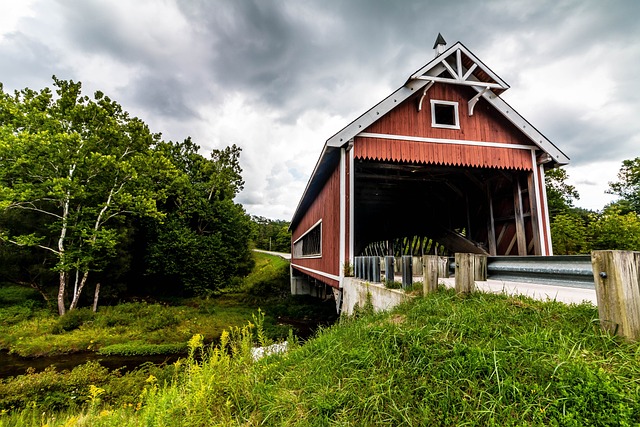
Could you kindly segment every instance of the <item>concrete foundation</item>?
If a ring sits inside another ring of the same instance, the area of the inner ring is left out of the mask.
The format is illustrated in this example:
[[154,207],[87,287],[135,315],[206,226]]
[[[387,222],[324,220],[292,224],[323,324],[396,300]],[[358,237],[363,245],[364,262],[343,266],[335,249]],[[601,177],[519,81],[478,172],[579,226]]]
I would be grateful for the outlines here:
[[401,303],[410,299],[411,297],[407,295],[402,290],[390,289],[386,288],[381,284],[370,283],[354,278],[349,277],[344,278],[342,300],[342,313],[349,315],[353,314],[355,306],[364,307],[369,298],[375,311],[379,311],[388,310]]
[[290,267],[290,272],[291,294],[294,295],[308,295],[319,298],[326,299],[330,293],[329,286],[323,283],[317,281],[303,274],[298,273],[297,271]]

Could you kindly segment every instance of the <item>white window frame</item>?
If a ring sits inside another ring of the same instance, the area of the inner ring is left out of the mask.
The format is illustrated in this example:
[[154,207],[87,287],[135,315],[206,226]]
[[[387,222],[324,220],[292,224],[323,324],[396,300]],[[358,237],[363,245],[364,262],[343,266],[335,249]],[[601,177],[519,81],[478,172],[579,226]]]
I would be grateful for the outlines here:
[[[303,258],[322,258],[322,242],[323,240],[322,219],[321,219],[307,229],[300,237],[293,242],[293,254],[292,258],[300,259]],[[298,252],[298,248],[295,246],[304,239],[303,238],[318,227],[320,227],[320,254],[302,255],[302,246],[299,246],[299,254]]]
[[[460,129],[459,112],[458,102],[450,101],[438,100],[430,99],[431,109],[432,127],[437,128],[456,129]],[[454,107],[454,115],[455,123],[454,125],[440,124],[436,123],[435,106],[438,105],[448,105]]]

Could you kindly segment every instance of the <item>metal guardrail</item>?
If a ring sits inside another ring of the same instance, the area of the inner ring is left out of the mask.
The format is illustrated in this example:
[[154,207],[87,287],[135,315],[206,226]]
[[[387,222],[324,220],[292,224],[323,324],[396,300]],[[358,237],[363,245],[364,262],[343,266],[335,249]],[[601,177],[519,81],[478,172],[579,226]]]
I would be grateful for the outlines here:
[[487,271],[489,279],[524,282],[591,289],[595,287],[590,255],[579,255],[577,256],[491,256],[487,258]]
[[[487,256],[487,274],[489,279],[496,280],[511,281],[580,288],[594,289],[595,285],[592,270],[591,257],[587,255],[580,255],[576,256]],[[380,282],[381,268],[381,257],[355,257],[355,277],[375,282]],[[449,270],[451,276],[455,273],[455,257],[449,257]],[[403,273],[403,282],[411,283],[411,278],[405,278]],[[400,262],[403,258],[398,258],[395,262]],[[393,268],[393,262],[389,265]]]

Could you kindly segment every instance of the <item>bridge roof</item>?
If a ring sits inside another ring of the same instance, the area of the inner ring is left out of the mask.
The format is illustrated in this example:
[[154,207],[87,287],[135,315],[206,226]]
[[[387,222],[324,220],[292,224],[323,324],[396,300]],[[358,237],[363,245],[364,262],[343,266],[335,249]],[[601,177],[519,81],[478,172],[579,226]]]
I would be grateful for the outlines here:
[[527,137],[543,152],[548,154],[553,165],[564,165],[569,163],[569,159],[562,151],[500,97],[501,93],[508,89],[509,85],[481,61],[460,42],[457,42],[412,74],[403,86],[399,88],[338,132],[326,141],[319,159],[309,180],[291,222],[291,229],[295,227],[315,198],[332,172],[339,163],[340,149],[345,146],[356,136],[414,94],[429,88],[435,82],[449,84],[462,85],[472,87],[482,97]]

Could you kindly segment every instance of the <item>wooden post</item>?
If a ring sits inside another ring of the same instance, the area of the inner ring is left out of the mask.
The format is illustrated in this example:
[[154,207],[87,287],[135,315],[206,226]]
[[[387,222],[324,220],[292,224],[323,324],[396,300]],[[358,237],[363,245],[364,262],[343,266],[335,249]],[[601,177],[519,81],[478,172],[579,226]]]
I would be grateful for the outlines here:
[[474,254],[466,253],[455,253],[455,285],[456,293],[463,293],[465,294],[473,292],[475,286],[474,279],[474,261],[475,259]]
[[529,202],[531,217],[530,217],[533,233],[532,239],[534,244],[534,255],[542,255],[541,244],[542,242],[541,237],[542,235],[539,226],[539,216],[537,200],[537,189],[535,188],[533,176],[535,172],[535,167],[538,166],[534,163],[532,172],[528,176],[527,185],[528,183]]
[[593,251],[591,257],[601,327],[613,334],[617,334],[631,340],[640,340],[640,252],[604,250],[606,251]]
[[438,277],[443,278],[449,278],[449,258],[447,257],[440,257],[439,255],[438,272]]
[[486,255],[463,253],[455,253],[455,288],[457,293],[469,293],[474,291],[475,287],[475,280],[482,281],[487,280],[487,259]]
[[432,255],[428,255],[423,257],[423,272],[424,276],[423,289],[423,294],[426,295],[437,290],[439,274],[440,257]]
[[486,190],[489,210],[488,214],[489,216],[487,224],[488,239],[489,251],[490,255],[495,256],[497,253],[497,247],[495,231],[495,222],[493,209],[493,205],[490,187],[487,181]]
[[523,256],[527,255],[527,248],[526,237],[523,213],[522,191],[519,179],[516,177],[513,188],[515,224],[516,230],[516,238],[518,250],[518,255]]
[[488,273],[487,272],[487,256],[480,254],[474,254],[474,281],[486,281]]

